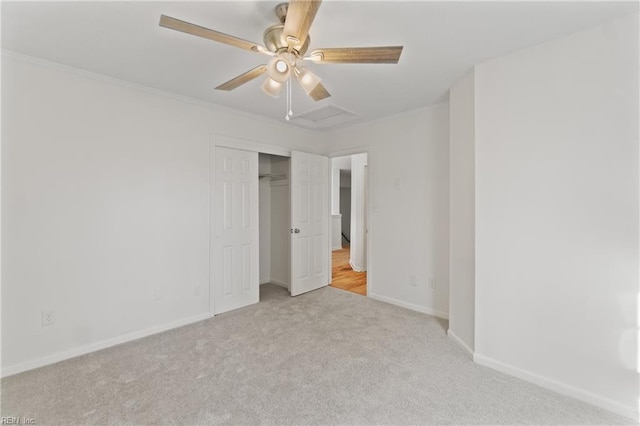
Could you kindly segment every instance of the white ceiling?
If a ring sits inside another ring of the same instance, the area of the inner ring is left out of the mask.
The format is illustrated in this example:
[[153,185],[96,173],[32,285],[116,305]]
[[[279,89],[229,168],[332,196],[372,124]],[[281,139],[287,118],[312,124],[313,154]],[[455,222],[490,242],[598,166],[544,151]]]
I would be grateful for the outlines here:
[[[407,2],[397,1],[375,2],[364,1],[348,2],[327,0],[322,5],[311,29],[311,50],[320,47],[339,47],[405,45],[399,64],[309,64],[333,96],[316,104],[306,96],[299,87],[294,86],[293,103],[294,113],[298,114],[329,104],[340,106],[361,116],[360,120],[370,120],[396,114],[445,100],[450,86],[474,65],[509,52],[543,42],[638,10],[637,2]],[[285,96],[274,99],[263,94],[259,87],[262,79],[255,80],[231,92],[215,91],[214,87],[262,63],[268,57],[157,26],[160,16],[164,14],[262,44],[262,33],[266,27],[277,22],[273,9],[279,2],[272,1],[194,2],[12,2],[2,1],[2,49],[32,56],[279,120],[285,115]]]

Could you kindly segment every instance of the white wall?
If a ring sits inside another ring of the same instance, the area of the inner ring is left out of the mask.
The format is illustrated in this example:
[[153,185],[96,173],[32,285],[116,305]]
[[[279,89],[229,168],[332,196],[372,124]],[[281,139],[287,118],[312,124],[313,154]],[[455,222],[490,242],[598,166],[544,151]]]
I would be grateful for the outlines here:
[[331,229],[331,238],[332,250],[338,250],[342,249],[342,226],[341,228],[342,215],[338,214],[336,215],[332,215],[331,222],[332,220]]
[[[371,250],[368,265],[369,296],[445,317],[448,312],[448,212],[449,208],[448,191],[448,163],[449,159],[448,136],[448,104],[445,103],[411,112],[402,116],[333,131],[327,137],[327,152],[355,153],[359,150],[368,150],[368,162],[370,189],[369,237]],[[410,286],[410,276],[415,276],[415,286]],[[436,288],[429,288],[431,282]],[[398,179],[398,187],[393,183]]]
[[[323,151],[323,138],[318,134],[169,95],[91,74],[2,54],[2,215],[3,219],[2,298],[2,366],[4,375],[209,315],[209,134],[214,133],[306,151]],[[55,310],[55,325],[41,327],[41,310]],[[201,294],[195,295],[195,286],[200,286]],[[156,291],[163,300],[154,300]]]
[[[270,282],[271,274],[271,212],[272,208],[271,199],[271,179],[264,177],[259,179],[259,279],[262,284]],[[271,175],[271,155],[267,154],[259,154],[259,175]]]
[[364,187],[365,183],[365,169],[367,165],[367,153],[355,154],[351,156],[351,191],[350,244],[350,264],[354,271],[367,271],[366,258],[366,233],[365,214],[366,204]]
[[476,68],[476,355],[478,361],[630,416],[638,410],[638,200],[638,16],[634,15],[481,64]]
[[335,158],[331,160],[332,167],[331,180],[331,210],[332,214],[331,225],[331,238],[332,250],[338,250],[342,248],[342,216],[340,213],[340,169]]
[[451,87],[449,96],[450,110],[449,120],[450,150],[450,184],[449,265],[449,334],[468,351],[472,353],[474,349],[475,317],[475,146],[475,104],[474,71],[472,70],[459,81]]
[[351,187],[340,187],[340,204],[342,219],[341,217],[342,225],[342,233],[351,241]]
[[336,167],[332,167],[331,180],[331,209],[332,215],[336,215],[340,214],[340,169]]

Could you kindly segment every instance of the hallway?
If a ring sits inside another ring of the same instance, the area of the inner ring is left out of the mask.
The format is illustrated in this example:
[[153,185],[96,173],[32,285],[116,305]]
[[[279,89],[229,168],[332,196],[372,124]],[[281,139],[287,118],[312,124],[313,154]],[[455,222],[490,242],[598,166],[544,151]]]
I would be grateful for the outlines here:
[[350,253],[350,249],[348,246],[338,250],[334,250],[332,253],[332,280],[331,287],[333,287],[352,292],[357,294],[366,296],[367,292],[367,272],[354,272],[349,263]]

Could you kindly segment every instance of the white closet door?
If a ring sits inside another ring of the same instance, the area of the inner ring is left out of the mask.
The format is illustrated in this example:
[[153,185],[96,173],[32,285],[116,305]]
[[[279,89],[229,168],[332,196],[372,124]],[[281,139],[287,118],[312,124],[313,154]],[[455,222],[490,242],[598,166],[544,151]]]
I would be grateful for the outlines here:
[[291,162],[291,281],[290,293],[294,296],[325,286],[329,284],[329,230],[328,157],[292,151]]
[[220,147],[215,147],[215,197],[214,202],[215,216],[214,269],[214,313],[218,314],[259,302],[259,230],[258,207],[258,153]]

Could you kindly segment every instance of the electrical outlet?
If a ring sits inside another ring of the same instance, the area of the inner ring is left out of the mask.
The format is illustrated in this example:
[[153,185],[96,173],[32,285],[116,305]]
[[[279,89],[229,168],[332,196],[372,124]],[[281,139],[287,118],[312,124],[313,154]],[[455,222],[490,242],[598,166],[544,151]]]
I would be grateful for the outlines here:
[[199,284],[195,284],[193,288],[193,294],[196,296],[198,296],[202,294],[202,286]]
[[157,301],[161,301],[163,298],[163,294],[161,290],[159,289],[155,289],[154,292],[154,300]]
[[416,277],[415,275],[410,275],[409,278],[409,285],[413,287],[415,287],[417,286],[417,282]]
[[42,326],[47,326],[55,324],[55,311],[51,310],[43,310],[41,313],[41,322]]

